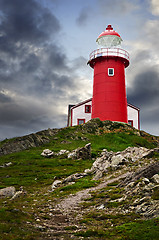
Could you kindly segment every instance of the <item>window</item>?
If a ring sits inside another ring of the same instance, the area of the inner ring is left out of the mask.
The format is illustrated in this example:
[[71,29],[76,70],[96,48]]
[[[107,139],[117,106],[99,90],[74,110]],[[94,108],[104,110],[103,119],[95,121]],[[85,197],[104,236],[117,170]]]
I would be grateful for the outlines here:
[[128,120],[128,124],[132,126],[133,128],[133,120]]
[[78,125],[83,124],[85,123],[85,119],[77,119],[77,123]]
[[114,68],[108,68],[108,76],[114,76]]
[[85,113],[91,113],[91,105],[85,105]]

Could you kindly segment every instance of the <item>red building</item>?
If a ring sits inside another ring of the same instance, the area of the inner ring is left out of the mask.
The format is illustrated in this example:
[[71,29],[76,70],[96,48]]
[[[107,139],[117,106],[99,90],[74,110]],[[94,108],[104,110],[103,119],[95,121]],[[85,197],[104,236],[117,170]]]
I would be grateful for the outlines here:
[[119,34],[115,31],[113,29],[111,25],[108,25],[105,31],[100,34],[96,41],[100,47],[92,52],[89,59],[88,64],[92,67],[94,71],[93,88],[93,95],[92,99],[87,100],[81,103],[74,105],[69,105],[68,126],[77,125],[86,122],[92,118],[100,118],[100,120],[108,120],[121,122],[128,123],[135,127],[139,129],[140,127],[139,112],[139,108],[138,108],[127,103],[126,91],[125,80],[125,70],[129,65],[129,55],[127,51],[118,47],[121,44],[122,40]]

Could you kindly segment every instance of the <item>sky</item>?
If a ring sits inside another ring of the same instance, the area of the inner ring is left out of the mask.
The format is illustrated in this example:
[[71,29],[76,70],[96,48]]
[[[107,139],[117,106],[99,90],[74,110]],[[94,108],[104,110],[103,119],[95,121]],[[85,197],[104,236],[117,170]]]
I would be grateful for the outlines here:
[[128,103],[133,104],[140,108],[141,129],[154,135],[159,135],[159,20],[159,0],[153,0],[59,0],[0,0],[0,140],[7,138],[20,136],[50,128],[59,128],[67,126],[67,118],[68,104],[75,104],[92,97],[93,79],[93,71],[87,64],[90,54],[93,50],[97,49],[96,40],[100,33],[104,31],[107,25],[111,24],[116,31],[121,35],[123,42],[121,47],[128,51],[130,55],[130,65],[126,70],[126,77],[127,95]]

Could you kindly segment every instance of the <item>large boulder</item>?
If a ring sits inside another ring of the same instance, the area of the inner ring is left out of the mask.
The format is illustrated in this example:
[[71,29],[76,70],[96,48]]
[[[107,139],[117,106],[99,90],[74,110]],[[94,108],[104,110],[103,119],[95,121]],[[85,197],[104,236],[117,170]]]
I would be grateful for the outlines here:
[[11,197],[13,197],[15,195],[16,191],[15,187],[11,186],[12,187],[8,187],[1,189],[0,190],[0,198]]
[[82,160],[87,159],[91,159],[91,143],[86,144],[84,147],[83,147],[75,149],[75,150],[68,154],[68,158],[77,159],[84,159]]

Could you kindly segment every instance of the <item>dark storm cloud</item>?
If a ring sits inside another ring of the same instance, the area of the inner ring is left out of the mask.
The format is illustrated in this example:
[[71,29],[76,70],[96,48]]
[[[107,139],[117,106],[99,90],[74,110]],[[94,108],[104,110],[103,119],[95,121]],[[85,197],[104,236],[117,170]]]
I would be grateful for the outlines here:
[[22,60],[22,62],[20,62],[20,69],[24,72],[29,73],[27,72],[31,73],[34,72],[38,69],[40,65],[40,61],[39,57],[38,57],[33,53],[29,54],[25,59],[26,60]]
[[53,69],[60,70],[65,70],[69,71],[68,67],[67,66],[67,59],[66,55],[62,52],[62,49],[61,49],[55,45],[50,45],[45,48],[45,51],[48,56],[48,63],[52,69],[53,66],[55,68]]
[[31,131],[38,131],[38,130],[50,127],[58,127],[63,126],[67,119],[66,115],[60,112],[61,106],[66,105],[73,89],[77,88],[75,82],[72,76],[73,72],[72,68],[67,66],[67,58],[62,48],[58,46],[56,42],[58,34],[60,31],[60,25],[58,19],[47,8],[43,8],[39,3],[34,0],[0,0],[0,5],[1,9],[0,16],[0,111],[1,115],[0,120],[0,139],[17,135],[17,134],[22,135]]
[[[34,43],[42,43],[50,38],[52,34],[56,34],[56,32],[60,30],[60,26],[58,21],[54,15],[50,13],[48,9],[41,7],[36,1],[32,0],[13,0],[15,1],[9,0],[0,0],[1,12],[2,12],[1,19],[0,31],[1,35],[0,40],[0,48],[5,51],[10,51],[13,43],[21,42]],[[16,45],[16,49],[18,48]]]
[[147,69],[147,70],[142,72],[142,73],[137,75],[134,80],[134,83],[132,87],[128,89],[128,101],[133,104],[144,107],[151,106],[158,104],[159,100],[159,76],[157,71],[154,70],[156,69]]
[[159,75],[157,69],[154,67],[150,68],[150,66],[145,65],[147,66],[144,67],[148,69],[142,69],[142,65],[140,62],[141,66],[141,73],[136,75],[134,79],[133,84],[131,88],[128,88],[128,102],[135,105],[140,108],[141,129],[143,129],[148,132],[155,135],[159,135],[158,127],[159,111],[158,105],[159,103]]
[[0,103],[10,103],[12,100],[10,97],[5,94],[6,93],[1,92],[0,95]]

